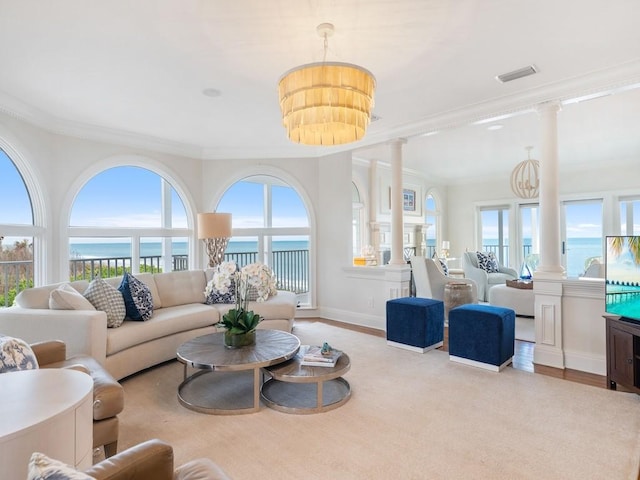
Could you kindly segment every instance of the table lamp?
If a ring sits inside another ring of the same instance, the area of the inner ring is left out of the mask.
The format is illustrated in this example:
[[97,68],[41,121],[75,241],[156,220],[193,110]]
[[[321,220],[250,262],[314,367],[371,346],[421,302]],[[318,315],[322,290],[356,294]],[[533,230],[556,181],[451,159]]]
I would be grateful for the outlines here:
[[448,258],[449,256],[450,242],[445,240],[446,241],[442,241],[442,254],[444,258]]
[[232,217],[230,213],[198,213],[197,220],[198,238],[203,240],[209,260],[208,266],[211,268],[219,264],[223,261],[225,251],[232,233]]

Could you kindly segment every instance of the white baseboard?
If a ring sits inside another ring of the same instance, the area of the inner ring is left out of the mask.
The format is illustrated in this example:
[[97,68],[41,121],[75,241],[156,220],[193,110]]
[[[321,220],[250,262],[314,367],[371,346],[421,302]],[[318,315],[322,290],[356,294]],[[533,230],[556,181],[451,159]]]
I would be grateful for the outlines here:
[[386,331],[386,317],[382,317],[375,315],[330,308],[320,308],[318,311],[319,316],[326,319],[375,329],[379,330]]
[[549,347],[536,342],[534,350],[534,364],[536,364],[563,369],[565,368],[563,351],[554,347]]
[[606,356],[597,356],[569,350],[564,350],[565,362],[565,367],[574,370],[582,371],[599,375],[606,376]]

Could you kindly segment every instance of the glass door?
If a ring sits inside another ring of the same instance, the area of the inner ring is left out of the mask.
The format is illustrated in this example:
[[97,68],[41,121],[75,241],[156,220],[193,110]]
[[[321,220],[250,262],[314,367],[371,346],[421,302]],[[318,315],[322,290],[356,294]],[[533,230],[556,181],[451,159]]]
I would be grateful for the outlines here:
[[602,261],[603,251],[603,213],[602,200],[596,199],[594,200],[573,201],[563,202],[563,228],[564,236],[562,242],[562,259],[567,277],[580,277],[593,260]]
[[493,252],[501,265],[509,266],[509,239],[508,235],[509,229],[509,212],[508,207],[491,207],[489,208],[482,208],[480,212],[481,224],[481,247],[483,251],[489,252]]

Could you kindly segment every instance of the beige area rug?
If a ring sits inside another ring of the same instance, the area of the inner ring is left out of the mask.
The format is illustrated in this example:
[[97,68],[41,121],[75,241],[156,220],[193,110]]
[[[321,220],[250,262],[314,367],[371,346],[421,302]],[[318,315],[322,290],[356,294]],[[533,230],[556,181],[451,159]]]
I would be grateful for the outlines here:
[[263,479],[467,479],[636,479],[640,454],[640,395],[616,392],[507,368],[499,374],[450,362],[446,352],[436,350],[421,354],[387,346],[385,339],[320,323],[302,322],[293,329],[303,343],[320,344],[325,341],[350,353],[352,368],[345,377],[352,384],[352,399],[333,411],[312,415],[292,415],[265,408],[254,414],[223,416],[196,413],[181,406],[175,395],[182,376],[182,365],[173,361],[124,380],[125,409],[120,418],[120,450],[150,438],[160,438],[173,444],[177,465],[201,456],[213,458],[236,480]]
[[532,318],[517,316],[515,326],[515,339],[530,342],[535,342],[535,320]]

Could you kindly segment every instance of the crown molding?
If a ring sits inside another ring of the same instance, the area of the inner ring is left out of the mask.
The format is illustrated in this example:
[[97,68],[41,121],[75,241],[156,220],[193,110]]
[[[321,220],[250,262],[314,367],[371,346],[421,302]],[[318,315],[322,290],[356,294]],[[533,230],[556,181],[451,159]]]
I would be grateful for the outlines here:
[[380,132],[369,132],[365,138],[367,146],[383,143],[399,137],[411,139],[432,131],[442,131],[480,122],[489,122],[491,118],[513,116],[535,111],[542,104],[551,102],[568,103],[573,99],[599,94],[608,90],[621,89],[640,83],[640,59],[607,69],[575,77],[570,79],[533,88],[526,91],[460,107],[453,110],[432,115],[419,121],[390,127]]
[[547,102],[569,102],[573,99],[597,95],[608,90],[631,86],[640,82],[640,59],[604,70],[598,71],[514,94],[460,107],[456,109],[432,115],[415,122],[395,125],[378,132],[372,127],[362,141],[335,147],[311,147],[299,145],[285,145],[271,148],[259,147],[219,148],[182,143],[112,128],[72,121],[54,116],[0,91],[0,112],[55,134],[148,150],[168,154],[206,160],[219,160],[261,158],[317,158],[328,155],[372,146],[402,138],[412,139],[430,131],[451,129],[472,123],[486,121],[496,116],[515,115],[530,111]]
[[53,116],[37,108],[27,104],[4,92],[0,91],[0,111],[11,117],[42,129],[51,133],[86,140],[95,141],[141,149],[150,150],[159,153],[169,154],[194,158],[200,158],[202,154],[202,149],[196,146],[167,140],[147,135],[139,134],[107,127],[72,121]]

